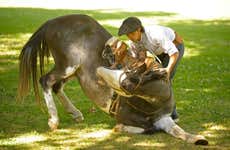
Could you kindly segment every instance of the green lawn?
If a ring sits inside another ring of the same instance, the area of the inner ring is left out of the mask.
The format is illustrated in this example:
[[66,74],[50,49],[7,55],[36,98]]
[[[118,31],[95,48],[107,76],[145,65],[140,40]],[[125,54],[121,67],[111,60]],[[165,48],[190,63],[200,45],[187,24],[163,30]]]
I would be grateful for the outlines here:
[[[204,149],[208,148],[215,149],[230,149],[230,83],[230,20],[212,20],[208,21],[194,20],[182,20],[175,18],[176,14],[159,12],[141,12],[133,13],[120,11],[108,12],[104,12],[99,10],[91,11],[64,10],[31,9],[29,8],[0,8],[0,149],[106,149]],[[84,123],[76,124],[65,112],[59,101],[55,99],[59,112],[60,122],[60,126],[58,130],[54,132],[50,131],[47,124],[48,113],[43,113],[35,101],[32,93],[27,97],[23,103],[16,103],[15,99],[16,95],[18,79],[18,56],[22,47],[31,35],[42,23],[49,19],[59,16],[74,13],[80,13],[87,14],[93,17],[103,24],[105,28],[115,36],[117,32],[117,28],[113,25],[112,21],[121,21],[128,16],[137,16],[143,18],[153,18],[162,24],[173,28],[184,37],[186,48],[185,55],[178,69],[174,82],[174,89],[180,120],[179,125],[192,133],[198,133],[206,136],[209,141],[209,146],[195,146],[174,138],[164,133],[157,133],[153,135],[139,135],[115,133],[110,132],[116,122],[103,112],[96,108],[96,112],[91,112],[90,109],[95,106],[83,93],[77,81],[69,82],[66,86],[65,91],[72,100],[75,106],[83,112],[85,119]]]

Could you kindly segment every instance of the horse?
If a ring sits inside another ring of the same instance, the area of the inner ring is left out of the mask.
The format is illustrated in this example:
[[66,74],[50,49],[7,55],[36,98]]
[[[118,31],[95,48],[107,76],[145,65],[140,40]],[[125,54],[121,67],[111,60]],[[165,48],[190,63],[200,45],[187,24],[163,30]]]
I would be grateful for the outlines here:
[[[73,15],[62,16],[47,21],[34,33],[23,47],[19,57],[19,74],[18,93],[17,98],[20,100],[24,98],[28,93],[30,89],[30,78],[32,78],[35,98],[40,104],[41,100],[41,97],[39,93],[39,83],[40,83],[49,115],[48,124],[52,131],[53,130],[57,129],[59,124],[59,118],[52,94],[52,90],[57,95],[67,112],[72,115],[73,119],[79,122],[84,120],[83,114],[72,103],[64,92],[63,88],[66,82],[74,78],[78,79],[82,89],[88,98],[94,102],[99,108],[109,114],[113,103],[114,87],[102,85],[98,83],[98,76],[105,79],[106,76],[111,73],[111,72],[100,66],[109,66],[111,62],[102,58],[103,51],[108,48],[104,46],[108,39],[112,37],[110,33],[94,19],[89,16],[81,14],[75,14]],[[150,104],[142,99],[157,98],[153,91],[146,90],[134,95],[132,94],[128,96],[126,94],[117,97],[119,104],[117,106],[115,118],[119,124],[115,126],[115,130],[120,131],[136,133],[143,133],[147,131],[147,129],[154,127],[154,130],[163,130],[172,135],[191,143],[207,145],[208,141],[203,136],[199,135],[192,135],[186,132],[173,122],[173,121],[167,114],[172,110],[172,92],[162,92],[164,97],[168,97],[164,101],[170,104],[163,110],[167,112],[161,113],[154,113],[158,115],[154,120],[154,115],[150,116],[137,111]],[[45,73],[45,57],[49,57],[52,55],[54,62],[54,67],[49,71]],[[135,106],[130,105],[127,101],[139,101],[140,106],[134,104]],[[154,84],[150,80],[148,84],[152,89]],[[149,110],[155,109],[152,104]],[[169,91],[170,89],[169,85],[165,84]],[[147,84],[144,84],[141,89],[143,89]],[[162,108],[160,104],[158,108]]]

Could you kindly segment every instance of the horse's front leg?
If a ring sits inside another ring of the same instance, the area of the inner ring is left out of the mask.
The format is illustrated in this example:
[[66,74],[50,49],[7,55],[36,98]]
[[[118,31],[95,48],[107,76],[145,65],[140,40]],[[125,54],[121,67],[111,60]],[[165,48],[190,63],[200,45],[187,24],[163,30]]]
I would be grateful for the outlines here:
[[177,138],[179,138],[189,143],[193,143],[197,145],[207,145],[208,143],[204,136],[200,135],[194,135],[187,132],[186,132],[174,122],[170,116],[164,116],[159,120],[154,123],[155,128],[158,130],[162,130]]

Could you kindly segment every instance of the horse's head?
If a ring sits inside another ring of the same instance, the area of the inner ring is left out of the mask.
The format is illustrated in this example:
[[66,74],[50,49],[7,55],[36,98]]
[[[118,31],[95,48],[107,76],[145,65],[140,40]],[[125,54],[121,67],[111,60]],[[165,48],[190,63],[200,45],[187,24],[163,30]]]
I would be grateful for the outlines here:
[[166,72],[151,72],[148,74],[144,76],[140,76],[140,75],[135,73],[135,71],[131,76],[130,74],[126,74],[123,70],[112,70],[102,67],[98,67],[97,70],[97,75],[101,77],[107,84],[107,85],[115,90],[118,94],[129,97],[134,95],[142,98],[147,100],[152,99],[160,98],[161,99],[166,99],[170,97],[170,83],[167,81]]
[[102,56],[104,59],[108,60],[108,61],[110,64],[111,65],[115,63],[117,64],[121,64],[126,56],[127,54],[127,44],[124,42],[115,37],[111,37],[110,40],[109,38],[105,44],[105,48],[103,49]]

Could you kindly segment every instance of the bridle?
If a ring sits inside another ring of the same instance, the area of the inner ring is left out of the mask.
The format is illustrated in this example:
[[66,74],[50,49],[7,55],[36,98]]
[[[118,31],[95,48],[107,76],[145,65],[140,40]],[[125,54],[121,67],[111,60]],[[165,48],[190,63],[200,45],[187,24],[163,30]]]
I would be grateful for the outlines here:
[[[123,79],[121,82],[121,79],[122,77],[125,73],[127,77],[126,78],[126,79],[130,79],[130,76],[127,74],[130,74],[130,72],[135,71],[138,67],[133,68],[135,69],[130,70],[127,68],[125,68],[124,72],[120,75],[119,79],[119,83],[120,87],[126,94],[131,95],[132,95],[132,93],[128,91],[123,87],[121,83],[122,83]],[[137,90],[140,86],[143,80],[144,73],[142,73],[142,75],[141,73],[139,77],[138,75],[138,82],[134,89],[133,90],[133,91]]]

